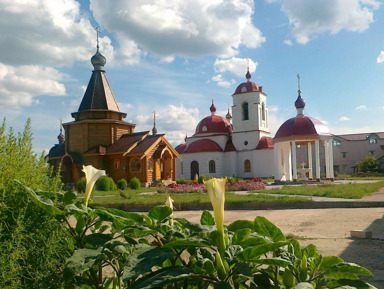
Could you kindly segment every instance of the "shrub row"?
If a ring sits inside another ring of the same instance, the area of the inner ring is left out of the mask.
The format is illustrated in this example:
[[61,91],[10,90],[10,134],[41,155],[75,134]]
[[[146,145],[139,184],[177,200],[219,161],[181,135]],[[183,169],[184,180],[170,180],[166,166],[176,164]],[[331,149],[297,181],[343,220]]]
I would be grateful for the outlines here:
[[[96,190],[101,191],[113,191],[118,189],[122,190],[126,190],[128,188],[128,182],[124,179],[119,180],[116,184],[111,177],[105,176],[101,176],[96,183]],[[85,192],[86,186],[86,181],[85,177],[82,177],[78,182],[76,185],[76,190],[81,193]],[[130,180],[130,184],[129,187],[132,189],[138,189],[141,187],[141,183],[139,179],[135,177]]]

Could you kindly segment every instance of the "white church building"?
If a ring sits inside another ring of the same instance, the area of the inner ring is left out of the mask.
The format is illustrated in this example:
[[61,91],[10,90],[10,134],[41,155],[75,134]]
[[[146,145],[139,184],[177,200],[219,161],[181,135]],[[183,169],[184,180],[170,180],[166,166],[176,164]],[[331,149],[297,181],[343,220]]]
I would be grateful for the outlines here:
[[[305,102],[301,95],[299,82],[298,97],[295,103],[297,115],[282,124],[273,139],[269,134],[267,96],[264,92],[263,87],[251,82],[251,75],[248,70],[246,77],[247,81],[238,86],[233,95],[232,116],[228,108],[226,118],[216,115],[216,108],[213,102],[210,108],[211,115],[202,119],[197,126],[194,135],[185,138],[185,143],[175,147],[182,160],[177,160],[177,178],[194,179],[198,176],[203,175],[213,177],[219,177],[230,176],[244,178],[263,178],[274,177],[276,182],[284,181],[313,180],[319,181],[321,177],[332,180],[334,179],[332,137],[325,124],[318,120],[304,115]],[[305,146],[307,151],[305,161],[302,156],[299,163],[297,151],[301,146]],[[321,151],[325,155],[320,157]]]
[[274,161],[273,142],[269,132],[268,119],[267,97],[263,90],[263,87],[251,82],[251,75],[248,70],[246,75],[247,81],[239,85],[233,95],[232,116],[229,110],[225,118],[217,115],[213,100],[210,108],[211,114],[200,121],[195,130],[195,134],[185,139],[185,143],[178,146],[176,148],[182,160],[177,162],[177,178],[193,179],[197,176],[204,175],[214,177],[232,176],[244,178],[263,177],[271,177],[274,173]]

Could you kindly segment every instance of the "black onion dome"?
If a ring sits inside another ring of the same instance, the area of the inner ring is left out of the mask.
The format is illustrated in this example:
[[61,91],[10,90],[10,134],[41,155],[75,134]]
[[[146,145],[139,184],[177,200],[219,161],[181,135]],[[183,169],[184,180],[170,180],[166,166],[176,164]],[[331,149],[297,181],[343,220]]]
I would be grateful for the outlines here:
[[102,69],[103,67],[106,63],[106,59],[98,50],[95,55],[92,56],[91,61],[91,62],[95,69]]
[[301,92],[299,89],[298,93],[299,93],[298,97],[295,102],[295,105],[296,109],[301,109],[305,108],[305,102],[303,98],[301,96]]

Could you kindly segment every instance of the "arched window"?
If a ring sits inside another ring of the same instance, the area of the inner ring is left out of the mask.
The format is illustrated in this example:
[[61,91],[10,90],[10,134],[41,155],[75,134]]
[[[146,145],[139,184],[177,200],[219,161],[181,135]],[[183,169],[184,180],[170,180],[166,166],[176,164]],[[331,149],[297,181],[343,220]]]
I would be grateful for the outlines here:
[[114,168],[117,169],[120,167],[120,159],[115,159],[114,162]]
[[216,169],[215,162],[214,160],[210,160],[209,163],[209,173],[216,173]]
[[244,172],[251,172],[251,164],[250,160],[245,160],[244,163]]
[[137,158],[136,158],[132,160],[131,163],[131,171],[133,172],[142,170],[141,169],[141,163],[139,159]]
[[265,105],[266,104],[262,103],[262,120],[265,121],[266,120],[266,116]]
[[249,120],[249,117],[248,104],[249,103],[245,102],[242,104],[243,120]]

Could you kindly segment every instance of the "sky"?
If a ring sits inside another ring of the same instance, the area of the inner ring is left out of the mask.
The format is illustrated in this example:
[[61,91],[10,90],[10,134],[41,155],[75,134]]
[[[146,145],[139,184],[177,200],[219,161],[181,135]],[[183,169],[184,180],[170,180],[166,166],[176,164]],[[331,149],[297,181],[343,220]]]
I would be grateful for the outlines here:
[[165,133],[168,140],[175,146],[183,142],[186,135],[191,136],[200,120],[210,114],[209,108],[213,98],[218,114],[224,117],[232,103],[232,95],[239,84],[246,81],[245,76],[248,66],[252,75],[252,81],[263,87],[266,94],[270,128],[272,137],[284,121],[296,115],[294,103],[297,97],[297,76],[299,72],[302,95],[306,102],[305,114],[323,121],[333,134],[342,134],[384,131],[384,6],[382,1],[376,0],[145,0],[138,1],[118,0],[109,1],[97,0],[0,0],[0,118],[6,118],[7,127],[21,132],[28,118],[32,120],[33,142],[35,153],[47,152],[56,143],[60,128],[60,118],[64,123],[72,121],[71,112],[77,111],[92,73],[90,58],[96,53],[96,27],[100,28],[100,51],[107,59],[105,72],[120,110],[127,113],[126,121],[136,124],[136,131],[152,130],[153,124],[153,111],[156,111],[156,126],[158,133]]

